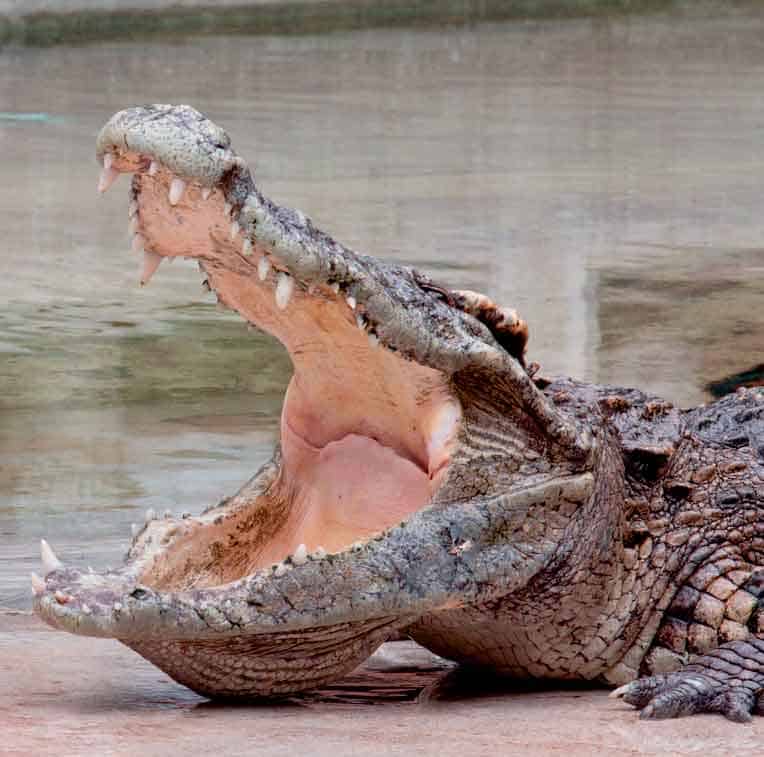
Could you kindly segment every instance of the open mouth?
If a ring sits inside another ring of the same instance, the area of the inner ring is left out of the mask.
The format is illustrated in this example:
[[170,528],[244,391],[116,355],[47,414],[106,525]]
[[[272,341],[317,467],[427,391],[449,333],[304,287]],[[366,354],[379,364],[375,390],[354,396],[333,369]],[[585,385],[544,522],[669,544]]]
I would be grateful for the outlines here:
[[[312,276],[263,241],[270,237],[252,192],[238,202],[236,191],[224,181],[209,187],[205,177],[179,176],[157,154],[132,148],[127,139],[104,150],[100,190],[105,191],[122,172],[133,174],[129,206],[133,251],[143,255],[141,282],[146,285],[166,257],[195,258],[217,300],[278,339],[289,352],[295,370],[283,402],[277,470],[267,489],[250,498],[243,491],[212,519],[185,519],[172,542],[141,572],[140,583],[152,588],[170,590],[207,587],[230,582],[269,566],[275,566],[350,549],[430,504],[445,476],[461,420],[461,406],[446,373],[404,357],[384,336],[384,323],[378,321],[353,273]],[[280,219],[284,225],[312,229],[311,222],[291,210]],[[332,261],[322,261],[326,273],[331,271]],[[363,266],[355,255],[352,264]]]
[[[483,294],[446,290],[415,270],[353,253],[313,226],[301,213],[277,206],[260,193],[245,162],[231,150],[225,132],[189,106],[154,105],[120,111],[101,130],[96,150],[103,167],[98,189],[105,192],[121,173],[132,174],[128,211],[133,251],[143,255],[141,282],[147,285],[165,258],[196,258],[206,285],[221,303],[284,344],[295,368],[283,404],[279,443],[272,458],[239,492],[195,517],[147,514],[145,526],[136,527],[124,566],[98,574],[62,565],[44,541],[42,547],[44,578],[32,575],[35,611],[52,626],[80,634],[117,638],[195,691],[214,696],[266,696],[311,688],[353,669],[397,628],[518,590],[550,560],[562,529],[593,490],[594,442],[538,388],[523,359],[528,329],[512,309],[499,307]],[[424,639],[436,643],[442,632],[424,625]],[[557,518],[538,518],[539,508],[551,508]]]

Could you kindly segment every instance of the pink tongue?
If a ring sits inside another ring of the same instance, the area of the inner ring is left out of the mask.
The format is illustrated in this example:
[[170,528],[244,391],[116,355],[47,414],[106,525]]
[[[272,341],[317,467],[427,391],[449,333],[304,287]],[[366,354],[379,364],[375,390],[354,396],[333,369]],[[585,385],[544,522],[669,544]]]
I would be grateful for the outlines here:
[[288,429],[283,439],[285,469],[296,497],[297,509],[304,514],[298,540],[309,548],[321,545],[328,550],[343,548],[355,541],[399,522],[428,503],[431,495],[431,480],[421,469],[392,450],[365,436],[350,434],[319,449],[310,446]]

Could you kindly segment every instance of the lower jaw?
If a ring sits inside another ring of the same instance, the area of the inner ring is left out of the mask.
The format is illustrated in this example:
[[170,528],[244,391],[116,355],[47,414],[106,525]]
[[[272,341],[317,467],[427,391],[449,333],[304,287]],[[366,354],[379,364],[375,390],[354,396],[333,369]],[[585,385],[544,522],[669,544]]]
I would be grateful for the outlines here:
[[254,496],[236,495],[211,519],[205,517],[184,521],[184,533],[148,564],[140,577],[140,583],[157,590],[185,590],[221,586],[284,561],[298,564],[308,554],[345,552],[359,542],[364,542],[406,519],[429,504],[445,472],[444,467],[432,478],[417,465],[371,438],[351,433],[320,448],[312,446],[283,423],[281,465],[267,490]]

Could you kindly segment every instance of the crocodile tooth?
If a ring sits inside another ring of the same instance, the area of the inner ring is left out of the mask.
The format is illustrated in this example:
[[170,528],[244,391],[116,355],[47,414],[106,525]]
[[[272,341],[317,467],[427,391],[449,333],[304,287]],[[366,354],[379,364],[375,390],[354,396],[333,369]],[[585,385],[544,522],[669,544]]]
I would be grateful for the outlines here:
[[130,200],[128,207],[128,218],[132,218],[137,215],[138,211],[138,204],[136,200]]
[[60,604],[66,604],[71,601],[72,597],[57,589],[54,593],[54,597],[56,601]]
[[210,197],[212,190],[210,187],[203,187],[201,190],[201,195],[204,200],[206,200]]
[[307,561],[307,549],[305,544],[300,544],[296,549],[292,557],[292,562],[296,565],[304,565]]
[[90,607],[86,604],[82,604],[81,606],[81,610],[83,614],[89,615],[92,611]]
[[281,563],[277,564],[274,570],[274,576],[280,577],[286,574],[291,567],[282,561]]
[[31,574],[31,579],[33,595],[36,596],[43,594],[46,588],[46,585],[44,580],[33,571]]
[[233,221],[230,226],[230,237],[231,241],[235,240],[240,231],[240,227],[238,221]]
[[102,193],[106,192],[118,177],[120,172],[112,166],[114,156],[110,153],[105,153],[103,160],[103,166],[98,183],[98,191]]
[[147,524],[151,521],[155,519],[156,519],[156,513],[154,509],[150,508],[146,510],[145,517],[145,521]]
[[58,559],[50,546],[45,539],[41,539],[41,557],[44,575],[47,575],[53,571],[63,568],[63,563]]
[[152,160],[149,166],[148,173],[150,176],[154,176],[158,173],[159,169],[159,165],[157,161]]
[[186,188],[186,182],[182,179],[175,177],[171,183],[169,191],[169,201],[171,205],[175,206],[180,200]]
[[285,310],[288,305],[294,290],[294,281],[293,277],[285,273],[279,273],[277,279],[277,284],[275,292],[275,298],[277,307],[281,310]]
[[242,253],[244,256],[248,256],[252,255],[253,251],[253,247],[251,241],[245,237],[242,244]]
[[156,271],[163,260],[162,256],[154,252],[148,251],[144,251],[143,262],[143,266],[140,283],[143,287],[148,284],[151,278]]
[[362,315],[358,314],[356,316],[356,321],[357,325],[360,330],[365,330],[365,321]]
[[131,250],[136,253],[140,253],[144,251],[144,245],[145,241],[143,236],[140,234],[135,234],[131,240]]
[[339,294],[340,286],[338,282],[334,282],[330,284],[330,288],[335,294]]
[[319,545],[313,553],[312,557],[317,560],[322,560],[327,556],[327,552],[323,547]]
[[349,307],[353,310],[356,308],[356,304],[357,304],[355,297],[351,295],[347,296],[346,301]]
[[258,262],[258,276],[261,281],[265,281],[269,273],[271,266],[270,262],[266,256],[263,256]]
[[232,209],[232,204],[228,202],[224,202],[224,213],[226,216],[230,216]]
[[131,527],[131,534],[134,539],[137,536],[140,531],[138,524],[132,522]]
[[373,348],[377,347],[379,344],[379,340],[376,334],[370,333],[368,335],[368,341],[369,345]]

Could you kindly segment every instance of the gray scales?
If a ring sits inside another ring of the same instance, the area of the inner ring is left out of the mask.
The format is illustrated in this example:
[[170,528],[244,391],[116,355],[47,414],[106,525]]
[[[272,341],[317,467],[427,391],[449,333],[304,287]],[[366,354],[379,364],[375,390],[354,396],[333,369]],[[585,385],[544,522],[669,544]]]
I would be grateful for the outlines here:
[[133,173],[128,211],[134,249],[144,255],[141,283],[147,283],[165,257],[194,257],[219,302],[282,341],[296,369],[283,404],[281,440],[271,460],[237,493],[197,516],[147,513],[146,523],[135,528],[124,567],[99,574],[62,565],[43,541],[44,578],[33,575],[34,610],[50,625],[72,633],[117,638],[192,690],[214,698],[278,697],[320,686],[351,671],[389,637],[401,631],[443,657],[504,677],[606,682],[646,717],[669,717],[710,710],[741,721],[764,711],[764,390],[747,389],[687,412],[637,390],[546,378],[525,357],[528,328],[515,312],[473,292],[451,290],[412,269],[356,254],[317,229],[302,213],[277,206],[261,194],[245,161],[232,151],[227,133],[189,106],[158,105],[121,111],[104,126],[97,143],[103,192],[123,173]]

